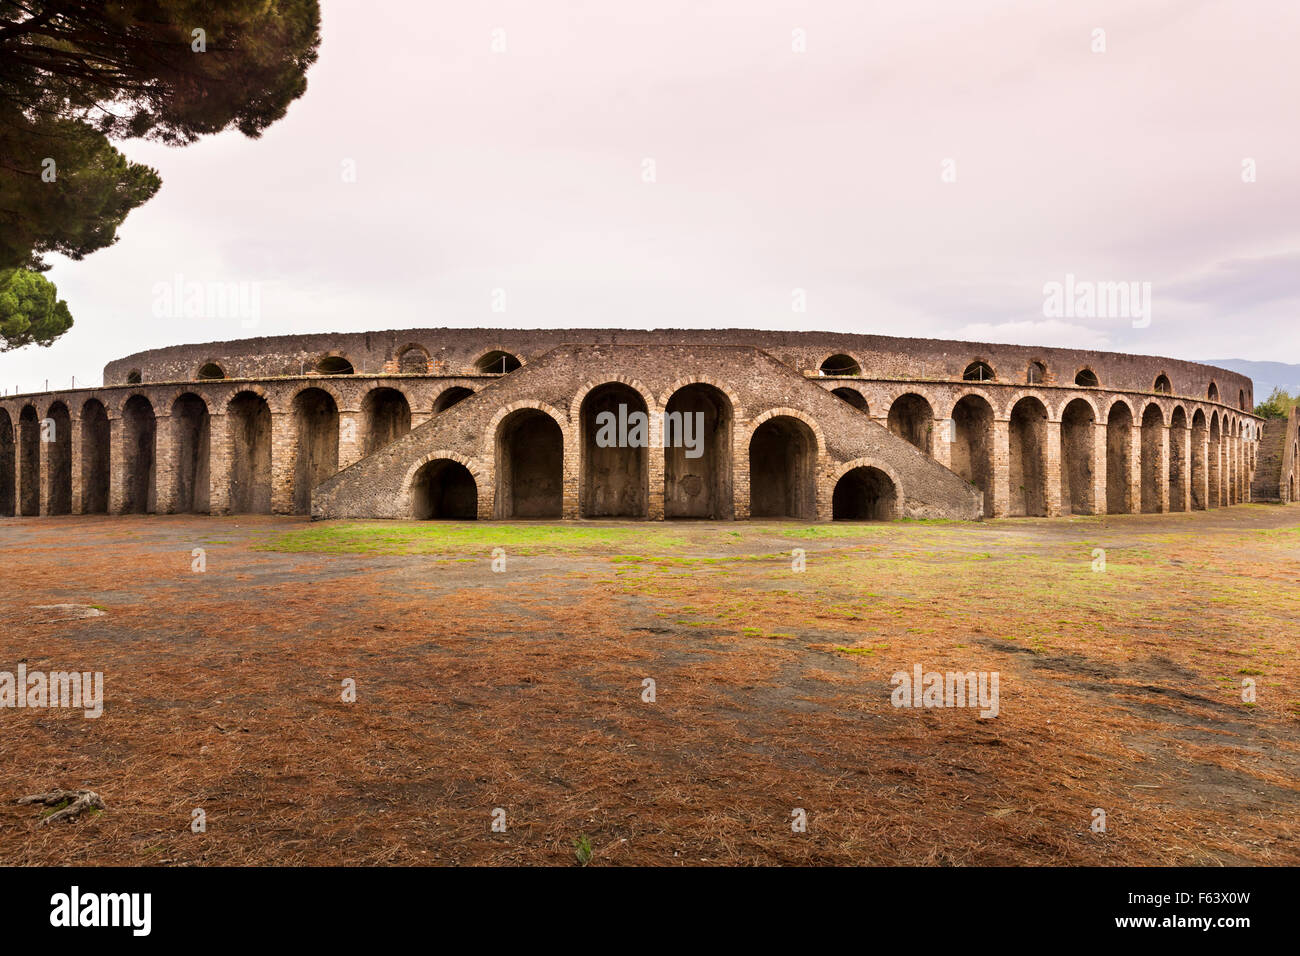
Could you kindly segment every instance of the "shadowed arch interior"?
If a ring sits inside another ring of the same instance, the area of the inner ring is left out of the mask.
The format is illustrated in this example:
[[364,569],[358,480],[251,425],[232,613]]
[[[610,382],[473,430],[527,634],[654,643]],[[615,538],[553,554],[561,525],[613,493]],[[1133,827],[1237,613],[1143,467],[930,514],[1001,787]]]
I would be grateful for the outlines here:
[[1037,398],[1027,397],[1021,399],[1012,410],[1009,425],[1009,475],[1010,497],[1008,514],[1015,516],[1046,516],[1047,467],[1046,450],[1047,409]]
[[1202,410],[1197,409],[1192,417],[1191,436],[1191,497],[1190,504],[1192,510],[1205,510],[1207,506],[1207,493],[1206,489],[1207,475],[1206,444],[1208,438],[1205,415]]
[[110,448],[111,430],[105,406],[95,398],[84,402],[81,413],[81,460],[82,514],[108,513],[109,505],[110,463]]
[[201,366],[197,374],[197,378],[201,380],[220,380],[225,378],[225,374],[223,368],[217,363],[213,362],[209,362]]
[[155,455],[156,439],[156,416],[150,400],[141,395],[133,395],[123,407],[123,446],[124,454],[122,511],[127,514],[138,513],[152,513],[156,511]]
[[883,470],[869,466],[860,466],[847,471],[837,482],[832,493],[832,516],[834,520],[889,520],[895,517],[897,512],[897,493],[893,482]]
[[422,465],[412,480],[413,516],[418,520],[475,520],[477,516],[477,484],[471,472],[461,463],[448,459],[436,459]]
[[362,404],[362,416],[365,432],[363,454],[369,456],[411,430],[411,413],[408,400],[400,390],[382,386],[367,393]]
[[197,394],[187,393],[179,396],[173,404],[171,412],[175,460],[174,510],[179,513],[210,513],[210,444],[210,416],[206,403]]
[[399,371],[404,374],[426,374],[429,369],[429,356],[423,348],[414,345],[406,348],[399,356],[398,361]]
[[665,518],[729,519],[733,516],[732,497],[732,443],[733,409],[730,401],[720,389],[703,383],[694,383],[678,389],[667,402],[664,419],[665,503]]
[[49,434],[43,437],[46,453],[49,457],[48,470],[49,485],[47,503],[47,513],[53,515],[69,514],[72,510],[72,428],[70,412],[62,401],[53,404],[47,413]]
[[339,412],[333,396],[322,388],[309,388],[297,393],[292,404],[296,432],[293,492],[293,510],[295,514],[309,514],[312,489],[338,471],[339,453]]
[[16,465],[14,430],[12,420],[7,410],[0,409],[0,516],[7,517],[14,516],[16,501]]
[[1208,507],[1216,508],[1222,505],[1222,436],[1219,416],[1216,411],[1211,417],[1209,430],[1208,453],[1208,476],[1209,490]]
[[927,454],[931,454],[934,416],[932,406],[924,397],[914,393],[908,393],[898,397],[890,406],[887,422],[890,431],[907,441]]
[[869,408],[867,399],[858,390],[847,387],[838,387],[831,392],[833,394],[864,414],[869,414]]
[[853,358],[846,354],[836,354],[824,359],[819,368],[821,374],[827,376],[858,376],[862,375],[860,364]]
[[495,516],[499,518],[559,518],[563,511],[563,433],[558,423],[548,414],[537,409],[519,409],[506,416],[498,425],[496,437],[496,477]]
[[984,513],[987,518],[993,516],[993,410],[987,400],[978,395],[967,395],[957,402],[952,411],[953,431],[950,469],[984,493]]
[[750,517],[785,517],[811,520],[816,518],[816,466],[817,444],[815,434],[805,422],[792,416],[775,416],[762,423],[752,434],[749,449],[750,484]]
[[[649,426],[646,402],[639,392],[624,383],[612,382],[591,389],[584,397],[580,407],[580,513],[583,518],[622,517],[642,518],[648,515],[648,456]],[[643,423],[638,430],[636,422]]]
[[473,390],[460,386],[454,386],[445,390],[436,398],[432,408],[434,414],[441,413],[474,394]]
[[19,422],[18,451],[19,471],[18,506],[20,514],[24,516],[38,516],[40,512],[40,424],[36,410],[33,406],[27,405],[20,411]]
[[271,435],[271,415],[268,403],[262,396],[251,392],[241,392],[230,402],[227,412],[231,457],[229,496],[229,510],[233,513],[251,513],[266,514],[271,512],[271,478],[272,458]]
[[514,354],[500,350],[493,350],[482,356],[476,363],[476,369],[481,373],[489,373],[502,374],[511,372],[521,367],[521,362]]
[[1115,402],[1109,411],[1107,421],[1107,453],[1106,464],[1107,514],[1132,513],[1132,461],[1131,450],[1133,419],[1132,413],[1128,406],[1121,402]]
[[1096,427],[1093,408],[1084,399],[1075,399],[1068,404],[1062,414],[1061,427],[1061,505],[1063,513],[1080,515],[1093,513],[1094,459]]
[[1157,513],[1163,511],[1162,480],[1164,469],[1164,421],[1162,411],[1158,405],[1149,404],[1144,412],[1141,427],[1141,509],[1143,513]]
[[351,362],[342,356],[327,356],[318,361],[315,371],[320,374],[331,375],[349,375],[354,374],[354,368]]
[[1169,510],[1173,512],[1182,512],[1190,509],[1187,493],[1187,487],[1190,482],[1190,464],[1187,446],[1189,432],[1185,410],[1181,406],[1174,409],[1171,418],[1169,430],[1169,459],[1168,492]]

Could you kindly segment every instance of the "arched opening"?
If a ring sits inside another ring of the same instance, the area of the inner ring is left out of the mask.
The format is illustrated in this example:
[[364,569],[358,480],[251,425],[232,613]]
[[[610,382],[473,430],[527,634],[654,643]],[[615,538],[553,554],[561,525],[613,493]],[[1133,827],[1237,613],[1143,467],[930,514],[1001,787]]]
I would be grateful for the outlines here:
[[411,411],[406,396],[400,391],[393,388],[382,387],[371,390],[365,397],[362,404],[362,415],[365,431],[363,447],[363,454],[367,456],[409,432],[411,427]]
[[108,513],[109,507],[110,459],[111,430],[106,408],[99,400],[91,399],[84,403],[81,413],[82,514]]
[[1198,408],[1192,417],[1191,452],[1191,510],[1205,510],[1207,506],[1207,458],[1206,454],[1207,430],[1204,412]]
[[1010,499],[1008,513],[1014,516],[1045,516],[1047,512],[1046,480],[1047,468],[1047,449],[1046,434],[1048,417],[1046,407],[1036,398],[1024,397],[1013,408],[1009,424],[1009,471]]
[[871,520],[889,520],[897,517],[897,493],[893,482],[885,472],[871,466],[860,466],[847,471],[837,482],[832,493],[832,516],[834,520],[866,521]]
[[980,361],[975,361],[966,367],[962,375],[963,380],[981,382],[994,380],[995,376],[993,370],[986,362]]
[[824,359],[819,368],[820,374],[824,376],[858,376],[862,374],[860,364],[852,357],[846,354],[836,354]]
[[271,436],[271,413],[266,400],[255,392],[241,392],[232,399],[227,410],[231,456],[229,510],[233,513],[250,513],[269,514],[271,510],[271,475],[272,459]]
[[733,412],[731,402],[722,391],[711,385],[695,383],[683,387],[673,394],[667,403],[663,426],[665,470],[665,518],[729,519],[733,517],[732,490],[732,434]]
[[1208,506],[1213,509],[1222,505],[1222,490],[1221,486],[1222,462],[1222,439],[1220,419],[1216,411],[1211,417],[1209,432],[1208,461],[1209,467],[1209,497]]
[[349,375],[354,374],[354,367],[347,359],[341,356],[326,356],[318,361],[315,371],[320,374],[327,375]]
[[832,394],[844,401],[864,414],[869,414],[869,408],[867,400],[860,392],[855,389],[846,387],[840,387],[833,390]]
[[1143,513],[1157,513],[1163,510],[1162,491],[1164,468],[1164,424],[1163,413],[1159,406],[1153,403],[1147,406],[1143,415],[1141,427],[1141,509]]
[[890,431],[912,444],[927,454],[932,454],[932,437],[934,418],[932,407],[925,397],[912,393],[899,396],[891,405],[888,413],[887,422]]
[[131,369],[126,376],[126,384],[142,384],[142,372],[138,369]]
[[491,374],[503,374],[511,372],[521,367],[521,362],[515,355],[501,350],[493,350],[482,356],[476,363],[477,372]]
[[1208,388],[1207,393],[1208,400],[1214,402],[1219,402],[1219,390],[1216,382],[1211,381]]
[[804,421],[791,416],[776,416],[762,423],[754,432],[749,445],[750,485],[750,517],[784,517],[811,520],[816,518],[816,470],[817,442],[814,432]]
[[55,402],[47,412],[48,426],[53,432],[45,437],[46,452],[49,458],[48,473],[49,483],[47,505],[47,513],[51,515],[70,514],[72,509],[72,430],[70,413],[64,402]]
[[953,408],[953,441],[951,447],[951,470],[984,493],[984,515],[990,518],[993,514],[993,410],[987,400],[977,395],[966,395]]
[[1187,449],[1188,431],[1187,417],[1184,409],[1180,405],[1172,413],[1169,431],[1169,464],[1168,493],[1169,509],[1173,512],[1182,512],[1190,510],[1187,494],[1187,487],[1190,481],[1188,453]]
[[156,509],[155,460],[156,434],[156,417],[151,403],[143,395],[133,395],[126,403],[123,409],[122,443],[124,456],[122,512],[126,514],[141,513],[153,513]]
[[40,512],[40,424],[36,410],[33,406],[27,405],[20,411],[18,448],[19,468],[19,482],[18,497],[19,513],[24,516],[38,516]]
[[1068,404],[1062,414],[1061,427],[1061,504],[1063,513],[1076,515],[1091,514],[1095,509],[1093,494],[1095,468],[1094,455],[1096,429],[1094,413],[1090,404],[1082,399],[1075,399]]
[[404,374],[427,374],[429,370],[429,356],[423,348],[413,345],[406,348],[398,357],[398,363],[399,371]]
[[1124,402],[1117,402],[1111,406],[1107,421],[1107,460],[1106,475],[1107,495],[1106,507],[1109,514],[1132,513],[1132,438],[1133,414]]
[[646,402],[636,390],[622,383],[608,383],[592,389],[585,396],[580,408],[581,443],[580,448],[580,513],[582,517],[645,517],[648,513],[648,463],[649,423]]
[[1046,368],[1045,364],[1039,361],[1031,361],[1028,366],[1026,379],[1027,383],[1032,385],[1045,383],[1046,379]]
[[175,462],[174,508],[177,513],[209,513],[211,509],[210,500],[211,475],[210,470],[210,413],[204,400],[196,394],[186,392],[176,399],[171,409]]
[[1244,411],[1250,411],[1247,405],[1247,400],[1245,391],[1243,389],[1239,391],[1239,401],[1238,408]]
[[297,393],[292,404],[296,432],[293,495],[293,510],[295,514],[310,514],[311,489],[338,472],[339,433],[339,412],[333,396],[323,389],[309,388]]
[[442,392],[435,400],[432,410],[434,414],[443,412],[474,394],[473,390],[459,386],[453,386]]
[[1088,387],[1092,388],[1099,387],[1099,380],[1097,375],[1090,368],[1083,368],[1078,371],[1075,377],[1075,384],[1082,387]]
[[7,410],[0,409],[0,517],[14,517],[16,501],[16,463],[14,432],[12,420]]
[[412,481],[413,515],[417,520],[475,520],[477,516],[477,487],[474,477],[464,465],[449,459],[437,459],[425,463],[416,473]]
[[201,366],[197,373],[198,380],[220,380],[225,378],[225,374],[223,368],[218,364],[214,362],[208,362]]
[[495,516],[502,519],[519,518],[560,518],[563,510],[563,432],[558,423],[548,414],[540,410],[527,408],[516,410],[505,417],[498,426],[496,438],[496,475]]
[[1163,394],[1170,394],[1172,390],[1170,379],[1164,374],[1160,374],[1155,380],[1153,388],[1155,392]]

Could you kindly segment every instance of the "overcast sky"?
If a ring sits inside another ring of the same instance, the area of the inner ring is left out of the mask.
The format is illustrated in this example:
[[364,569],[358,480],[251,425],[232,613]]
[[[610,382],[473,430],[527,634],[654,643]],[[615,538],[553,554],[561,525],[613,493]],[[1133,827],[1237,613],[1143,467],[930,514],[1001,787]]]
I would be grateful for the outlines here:
[[[324,0],[322,46],[304,97],[258,141],[229,133],[180,150],[127,141],[121,149],[162,172],[161,193],[128,217],[116,245],[78,262],[57,259],[51,272],[77,323],[58,344],[0,355],[0,387],[24,391],[100,382],[105,361],[144,348],[255,335],[418,326],[613,327],[740,327],[831,330],[1112,349],[1183,357],[1300,360],[1300,4],[1293,0],[942,0],[740,0],[635,2]],[[1045,316],[1044,285],[1070,274],[1082,282],[1150,282],[1152,321]],[[258,305],[230,315],[186,315],[159,297],[175,282],[243,285]]]

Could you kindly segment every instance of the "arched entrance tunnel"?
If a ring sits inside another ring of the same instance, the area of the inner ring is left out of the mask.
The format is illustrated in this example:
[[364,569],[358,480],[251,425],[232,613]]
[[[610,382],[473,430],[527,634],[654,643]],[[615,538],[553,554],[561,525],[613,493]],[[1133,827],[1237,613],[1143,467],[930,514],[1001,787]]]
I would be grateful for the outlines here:
[[122,503],[122,513],[152,513],[156,510],[155,458],[156,432],[156,417],[151,403],[143,395],[133,395],[123,407],[123,422],[125,459],[123,472],[124,480]]
[[1009,423],[1009,481],[1010,497],[1008,514],[1015,516],[1043,516],[1047,515],[1046,498],[1047,481],[1046,434],[1048,415],[1045,406],[1037,398],[1025,397],[1014,406]]
[[817,441],[812,429],[800,419],[789,416],[776,416],[764,422],[754,431],[749,448],[750,488],[750,517],[784,517],[812,520],[816,518],[816,473]]
[[1180,512],[1190,510],[1190,505],[1187,495],[1187,487],[1190,479],[1187,446],[1189,433],[1185,409],[1180,406],[1174,409],[1169,430],[1169,464],[1168,491],[1169,511]]
[[271,510],[271,414],[268,404],[262,396],[249,392],[241,392],[229,403],[227,415],[229,426],[231,455],[229,509],[232,513],[254,513],[269,514]]
[[176,461],[175,470],[175,510],[179,513],[210,513],[210,414],[204,400],[196,394],[187,393],[178,397],[173,404],[171,415],[173,424]]
[[1133,418],[1131,410],[1122,402],[1116,402],[1110,409],[1107,420],[1107,446],[1106,471],[1107,512],[1111,514],[1132,512],[1132,475],[1131,452]]
[[411,430],[411,413],[407,397],[400,391],[393,388],[382,387],[371,390],[362,402],[362,415],[365,431],[363,455],[368,456]]
[[310,514],[311,492],[314,487],[337,472],[339,459],[339,411],[332,395],[323,389],[309,388],[297,393],[293,402],[296,441],[295,450],[293,496],[293,509],[295,514]]
[[860,466],[847,471],[837,482],[832,493],[832,517],[836,520],[866,521],[871,520],[890,520],[897,516],[897,493],[893,482],[884,471],[870,466]]
[[608,383],[588,391],[580,407],[581,459],[580,515],[588,518],[611,517],[646,518],[648,511],[648,463],[649,423],[646,402],[637,390],[621,383]]
[[733,516],[732,497],[732,432],[733,412],[730,400],[719,388],[697,382],[678,389],[667,402],[663,426],[665,473],[665,518],[729,519]]
[[934,419],[932,405],[923,397],[914,393],[908,393],[898,397],[891,405],[888,413],[887,422],[889,430],[924,452],[928,455],[932,454],[932,438]]
[[72,510],[72,429],[70,412],[63,402],[56,402],[50,408],[47,415],[52,432],[45,444],[46,452],[49,457],[48,470],[49,483],[47,509],[50,515],[70,514]]
[[19,468],[19,480],[18,499],[19,513],[24,516],[36,516],[40,514],[40,425],[36,409],[28,404],[20,411],[18,444]]
[[0,516],[9,517],[15,515],[16,493],[15,479],[16,475],[16,461],[13,422],[7,411],[0,409]]
[[988,401],[978,395],[967,395],[957,402],[952,412],[953,428],[953,441],[951,447],[951,470],[984,493],[984,516],[993,516],[993,411]]
[[1095,465],[1094,458],[1096,428],[1093,407],[1084,399],[1075,399],[1068,404],[1062,414],[1061,427],[1061,505],[1063,514],[1084,515],[1094,513],[1093,494]]
[[1141,430],[1141,512],[1146,513],[1157,513],[1162,511],[1161,477],[1163,472],[1164,454],[1164,425],[1163,412],[1157,404],[1153,403],[1148,405],[1143,415]]
[[109,509],[110,461],[110,447],[111,429],[105,406],[97,400],[91,399],[84,403],[81,414],[82,492],[82,512],[87,514],[107,513]]
[[496,518],[560,518],[563,511],[563,433],[559,425],[548,413],[535,409],[519,409],[506,416],[498,426],[496,440],[496,480],[495,513]]
[[417,520],[473,520],[477,518],[477,484],[471,472],[461,463],[448,459],[436,459],[421,466],[412,480],[413,514]]

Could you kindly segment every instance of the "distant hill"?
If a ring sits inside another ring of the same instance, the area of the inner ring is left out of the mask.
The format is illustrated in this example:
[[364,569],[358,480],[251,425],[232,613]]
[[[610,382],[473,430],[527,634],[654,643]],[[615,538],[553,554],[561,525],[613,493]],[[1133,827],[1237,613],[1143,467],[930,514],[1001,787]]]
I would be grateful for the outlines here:
[[1250,377],[1254,383],[1254,396],[1256,403],[1262,402],[1276,387],[1281,387],[1293,395],[1300,394],[1300,364],[1263,361],[1252,361],[1236,359],[1205,360],[1205,364],[1215,365]]

